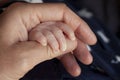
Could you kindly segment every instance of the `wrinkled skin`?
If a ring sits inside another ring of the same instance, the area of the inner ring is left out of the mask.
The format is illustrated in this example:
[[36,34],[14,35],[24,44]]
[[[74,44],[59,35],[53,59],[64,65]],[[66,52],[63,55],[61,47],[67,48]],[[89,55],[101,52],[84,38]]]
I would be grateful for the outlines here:
[[[37,4],[19,3],[15,3],[7,8],[0,16],[0,80],[18,80],[22,77],[30,70],[36,65],[42,62],[53,58],[58,57],[65,67],[70,74],[74,76],[78,76],[79,75],[81,70],[76,61],[74,57],[75,56],[82,62],[85,64],[90,64],[92,61],[92,57],[86,47],[86,43],[87,44],[91,45],[96,43],[96,41],[97,41],[95,36],[86,23],[71,11],[66,5],[62,4]],[[28,32],[38,24],[41,22],[45,22],[43,21],[62,21],[66,24],[70,26],[75,32],[78,41],[75,41],[67,40],[67,47],[66,51],[62,52],[62,51],[55,54],[49,46],[42,46],[38,43],[34,41],[28,41]],[[74,54],[67,53],[70,52],[75,49]]]

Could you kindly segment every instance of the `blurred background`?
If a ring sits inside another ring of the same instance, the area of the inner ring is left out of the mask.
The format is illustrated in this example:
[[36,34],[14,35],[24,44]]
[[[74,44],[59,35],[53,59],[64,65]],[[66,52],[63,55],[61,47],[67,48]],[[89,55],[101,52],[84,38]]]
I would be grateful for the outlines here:
[[[13,3],[18,2],[38,3],[56,3],[61,2],[59,3],[64,3],[70,8],[79,16],[87,22],[90,27],[96,35],[98,39],[98,41],[96,45],[92,46],[88,46],[89,49],[94,58],[94,60],[92,64],[90,65],[85,65],[78,61],[78,62],[82,69],[82,73],[81,75],[77,77],[73,77],[66,72],[66,71],[60,62],[56,59],[50,60],[38,65],[21,79],[22,80],[120,80],[120,0],[0,0],[0,12],[2,13],[6,7]],[[49,69],[48,67],[49,65]]]

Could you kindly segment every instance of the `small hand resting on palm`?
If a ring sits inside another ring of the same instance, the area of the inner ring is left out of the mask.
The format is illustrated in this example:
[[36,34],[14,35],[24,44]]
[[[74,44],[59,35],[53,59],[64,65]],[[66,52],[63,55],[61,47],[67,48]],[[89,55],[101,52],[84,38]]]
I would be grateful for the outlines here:
[[70,28],[72,27],[70,27],[66,24],[62,22],[44,22],[39,24],[29,32],[29,40],[34,40],[38,42],[42,45],[44,46],[48,45],[52,48],[55,53],[59,52],[61,49],[61,51],[65,51],[67,46],[66,42],[66,38],[71,39],[69,40],[73,40],[77,39],[75,37],[74,31]]

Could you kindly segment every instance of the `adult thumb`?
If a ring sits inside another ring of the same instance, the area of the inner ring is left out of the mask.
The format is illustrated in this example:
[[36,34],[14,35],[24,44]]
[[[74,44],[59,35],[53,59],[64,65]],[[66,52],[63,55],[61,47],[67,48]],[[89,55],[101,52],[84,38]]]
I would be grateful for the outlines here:
[[15,61],[17,65],[14,66],[17,68],[13,68],[17,70],[11,70],[16,72],[13,73],[17,73],[20,75],[17,75],[19,79],[20,78],[23,76],[30,70],[35,66],[38,64],[47,60],[50,60],[51,59],[59,56],[72,51],[72,50],[76,48],[77,44],[77,41],[76,40],[72,41],[67,39],[67,48],[65,52],[61,52],[61,51],[56,53],[48,46],[42,46],[38,43],[34,41],[31,41],[21,42],[14,45],[12,45],[11,49],[12,53],[16,54],[16,61]]

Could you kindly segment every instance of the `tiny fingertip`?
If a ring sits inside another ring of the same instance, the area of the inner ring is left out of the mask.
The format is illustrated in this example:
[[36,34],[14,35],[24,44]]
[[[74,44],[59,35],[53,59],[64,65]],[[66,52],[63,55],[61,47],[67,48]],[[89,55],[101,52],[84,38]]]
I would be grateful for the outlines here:
[[47,46],[47,43],[45,42],[42,43],[43,46]]
[[63,51],[67,50],[66,49],[66,45],[65,45],[60,49]]
[[73,42],[75,40],[77,39],[74,37],[72,37]]
[[70,39],[74,41],[75,39],[76,41],[76,38],[74,34],[73,33],[70,37]]

